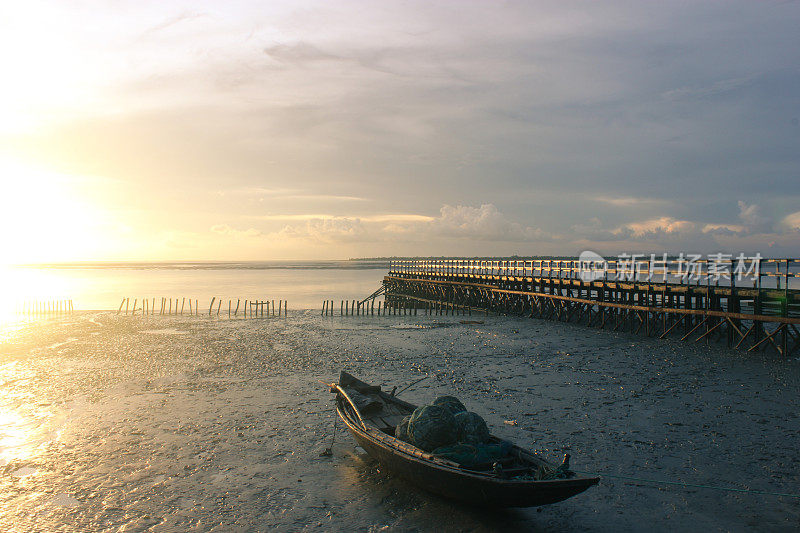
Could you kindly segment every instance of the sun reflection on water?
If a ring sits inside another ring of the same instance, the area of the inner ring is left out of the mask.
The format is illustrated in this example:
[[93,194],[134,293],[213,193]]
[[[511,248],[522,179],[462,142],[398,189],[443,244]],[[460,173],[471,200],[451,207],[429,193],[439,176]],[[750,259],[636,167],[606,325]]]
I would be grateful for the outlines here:
[[[0,333],[0,342],[6,339],[24,323],[35,317],[45,316],[44,310],[57,307],[55,302],[65,302],[71,298],[71,293],[75,291],[74,282],[67,276],[61,275],[60,271],[41,268],[30,268],[0,265]],[[66,303],[60,306],[67,307]]]

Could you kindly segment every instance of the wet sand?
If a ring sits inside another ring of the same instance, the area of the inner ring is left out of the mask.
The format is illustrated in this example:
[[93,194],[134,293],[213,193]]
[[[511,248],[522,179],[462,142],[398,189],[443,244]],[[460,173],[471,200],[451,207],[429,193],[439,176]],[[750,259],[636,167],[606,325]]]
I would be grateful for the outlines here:
[[118,317],[111,313],[86,314],[26,327],[2,340],[0,358],[0,531],[244,531],[275,530],[420,531],[632,531],[651,530],[770,531],[795,529],[800,521],[800,499],[648,484],[605,477],[597,487],[567,501],[537,509],[490,511],[467,507],[421,492],[359,455],[351,437],[339,428],[332,458],[319,455],[330,443],[335,419],[330,394],[317,380],[332,381],[342,368],[370,382],[402,386],[428,373],[432,376],[401,396],[423,404],[442,394],[455,394],[471,409],[483,415],[495,433],[539,451],[555,461],[569,451],[574,470],[770,491],[800,493],[800,459],[798,453],[800,362],[671,341],[662,341],[550,322],[506,317],[481,317],[485,324],[463,325],[458,317],[321,318],[317,312],[294,312],[287,319],[223,320],[193,317]]

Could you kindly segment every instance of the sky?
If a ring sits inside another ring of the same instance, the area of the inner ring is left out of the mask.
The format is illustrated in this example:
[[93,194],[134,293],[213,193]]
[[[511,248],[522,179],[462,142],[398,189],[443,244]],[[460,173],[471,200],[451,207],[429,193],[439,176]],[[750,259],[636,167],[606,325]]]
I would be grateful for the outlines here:
[[800,256],[800,6],[795,2],[541,2],[460,1],[212,2],[77,0],[73,2],[5,2],[0,8],[0,180],[1,262],[69,261],[337,259],[408,255],[440,256],[575,255],[586,249],[603,254],[686,252]]

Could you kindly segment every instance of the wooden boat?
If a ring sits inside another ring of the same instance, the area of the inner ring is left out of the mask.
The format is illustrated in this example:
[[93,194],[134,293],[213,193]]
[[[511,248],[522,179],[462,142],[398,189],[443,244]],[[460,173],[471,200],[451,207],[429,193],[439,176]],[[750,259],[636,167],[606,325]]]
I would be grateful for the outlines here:
[[[380,386],[372,386],[357,379],[346,372],[342,372],[338,383],[331,384],[331,392],[336,394],[336,406],[338,414],[347,426],[358,444],[388,470],[429,491],[451,499],[493,507],[531,507],[558,502],[582,492],[599,482],[599,478],[578,476],[573,473],[566,479],[533,480],[531,474],[542,467],[554,469],[558,466],[527,450],[514,445],[508,457],[498,464],[467,468],[455,462],[432,454],[394,437],[395,428],[405,416],[411,414],[417,406],[394,397],[394,390],[390,393],[382,391]],[[492,436],[492,442],[499,443],[500,439]]]

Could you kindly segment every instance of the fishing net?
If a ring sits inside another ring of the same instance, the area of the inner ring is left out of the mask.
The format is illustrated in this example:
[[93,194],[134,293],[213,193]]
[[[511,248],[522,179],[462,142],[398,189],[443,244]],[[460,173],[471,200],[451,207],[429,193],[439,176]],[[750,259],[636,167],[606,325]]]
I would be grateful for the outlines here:
[[436,405],[444,408],[448,410],[451,414],[455,415],[458,413],[466,411],[466,407],[456,398],[452,396],[441,396],[432,402],[432,405]]
[[446,446],[439,447],[433,451],[434,455],[442,457],[458,463],[463,466],[469,468],[473,468],[478,466],[489,465],[508,456],[513,446],[508,442],[502,441],[497,444],[480,444],[474,445],[462,443]]
[[410,437],[408,431],[408,427],[411,416],[410,415],[403,418],[401,422],[397,426],[395,430],[395,437],[401,440],[406,442],[410,442]]
[[454,416],[445,408],[435,405],[427,405],[416,409],[412,414],[408,426],[409,442],[422,449],[429,452],[440,447],[452,444],[457,441],[458,431]]
[[458,434],[457,438],[458,442],[473,445],[482,444],[488,442],[490,435],[486,422],[481,416],[473,412],[463,411],[456,414],[454,418],[458,427]]

